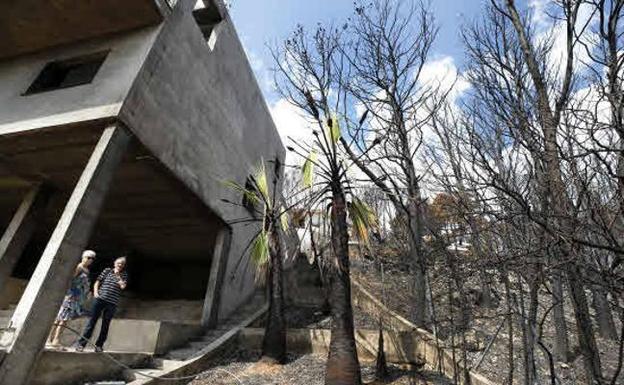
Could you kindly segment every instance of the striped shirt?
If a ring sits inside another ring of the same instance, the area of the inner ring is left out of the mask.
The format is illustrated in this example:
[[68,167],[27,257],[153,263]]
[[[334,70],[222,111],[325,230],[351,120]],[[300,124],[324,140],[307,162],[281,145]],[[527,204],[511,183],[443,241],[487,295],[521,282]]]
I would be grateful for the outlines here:
[[99,294],[99,298],[115,305],[118,304],[122,289],[119,284],[120,277],[123,281],[127,282],[127,275],[126,271],[122,272],[118,275],[115,274],[114,269],[110,268],[107,268],[102,271],[97,280],[100,282],[98,293]]

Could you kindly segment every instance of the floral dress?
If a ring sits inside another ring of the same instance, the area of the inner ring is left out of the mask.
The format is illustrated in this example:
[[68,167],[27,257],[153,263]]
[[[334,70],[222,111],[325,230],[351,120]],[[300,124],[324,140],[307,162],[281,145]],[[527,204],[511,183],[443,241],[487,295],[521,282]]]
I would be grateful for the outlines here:
[[80,273],[72,279],[71,286],[66,294],[57,317],[57,321],[68,321],[82,316],[84,312],[84,306],[89,292],[90,286],[88,270],[81,267]]

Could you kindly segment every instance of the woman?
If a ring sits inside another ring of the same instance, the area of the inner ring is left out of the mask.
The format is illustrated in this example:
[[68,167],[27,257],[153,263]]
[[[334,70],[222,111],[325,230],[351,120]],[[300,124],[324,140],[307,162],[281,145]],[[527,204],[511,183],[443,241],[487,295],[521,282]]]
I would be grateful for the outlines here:
[[81,261],[76,267],[72,281],[71,286],[67,292],[56,319],[55,328],[53,331],[51,344],[54,346],[60,346],[60,336],[63,328],[67,322],[83,315],[84,311],[84,306],[90,290],[89,271],[89,267],[95,259],[96,253],[90,249],[83,252]]

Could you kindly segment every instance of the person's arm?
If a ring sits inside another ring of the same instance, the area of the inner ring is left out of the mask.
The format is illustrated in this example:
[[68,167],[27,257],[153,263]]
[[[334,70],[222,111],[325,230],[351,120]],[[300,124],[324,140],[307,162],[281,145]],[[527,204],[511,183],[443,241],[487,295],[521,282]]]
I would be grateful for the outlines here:
[[94,285],[94,291],[93,289],[94,295],[94,297],[97,298],[99,297],[99,289],[101,281],[105,278],[108,273],[110,269],[107,268],[102,271],[98,277]]
[[127,286],[127,275],[123,274],[125,275],[120,275],[120,278],[118,282],[119,285],[122,290],[126,290],[125,289]]
[[76,267],[74,274],[74,278],[78,276],[81,273],[82,269],[80,264],[79,263]]
[[97,280],[94,285],[94,296],[95,298],[99,298],[99,292],[100,280]]

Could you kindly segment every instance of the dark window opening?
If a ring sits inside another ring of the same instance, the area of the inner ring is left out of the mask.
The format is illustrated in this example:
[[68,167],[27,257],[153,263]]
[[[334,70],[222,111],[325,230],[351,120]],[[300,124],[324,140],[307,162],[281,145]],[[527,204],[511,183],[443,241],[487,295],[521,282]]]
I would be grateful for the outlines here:
[[25,95],[72,87],[90,83],[94,78],[106,58],[107,52],[97,53],[65,60],[47,63],[43,69],[25,93]]
[[193,10],[193,16],[205,39],[208,43],[210,48],[213,49],[216,43],[215,27],[223,20],[223,16],[217,6],[211,1],[207,6]]

